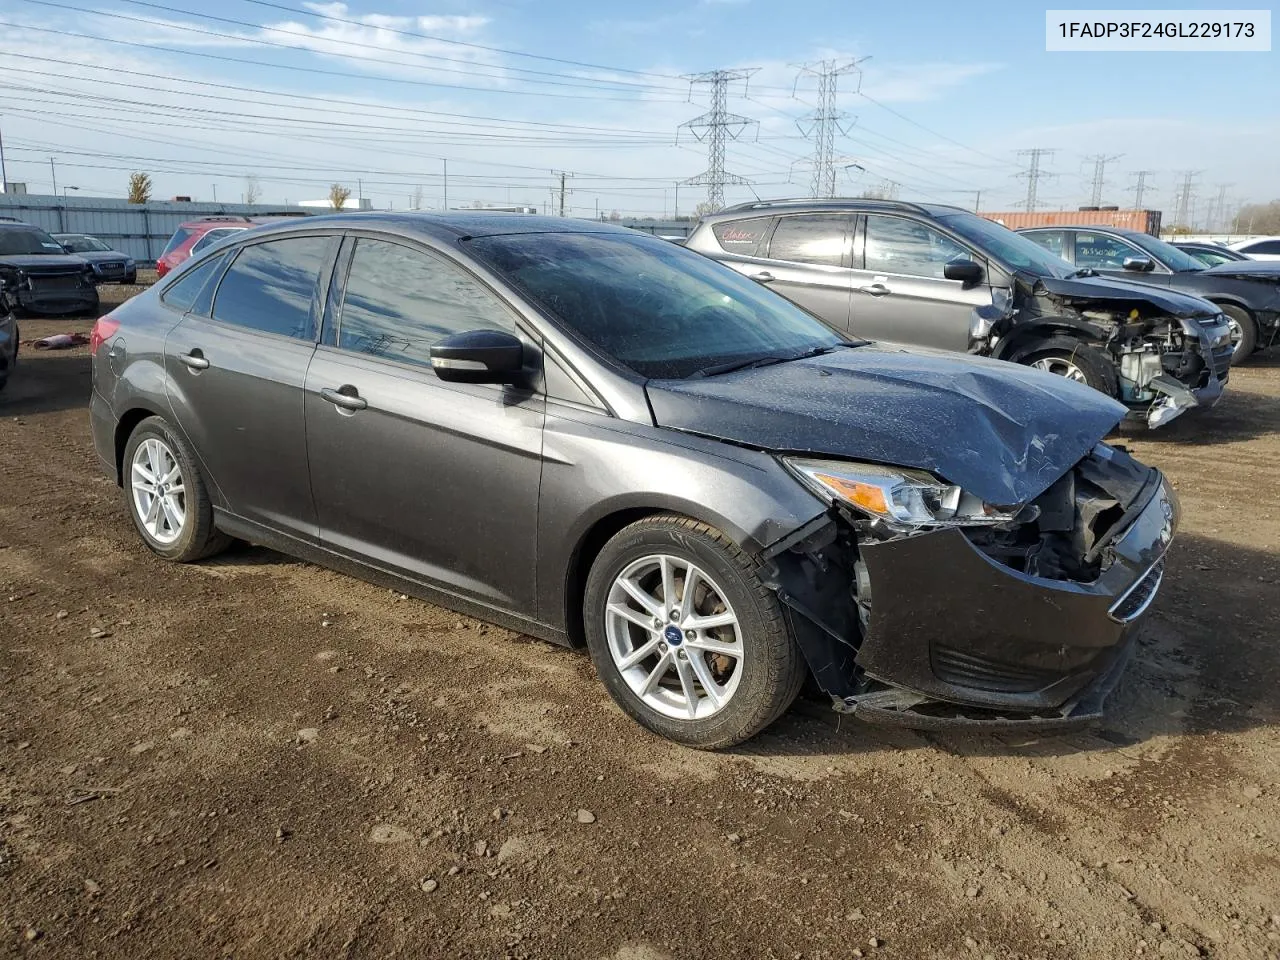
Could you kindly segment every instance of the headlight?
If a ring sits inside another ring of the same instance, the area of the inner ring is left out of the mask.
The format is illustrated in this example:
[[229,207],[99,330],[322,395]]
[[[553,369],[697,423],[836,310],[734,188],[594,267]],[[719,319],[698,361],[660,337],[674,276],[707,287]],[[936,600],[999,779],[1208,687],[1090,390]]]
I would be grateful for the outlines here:
[[132,258],[128,258],[125,262],[126,268],[131,268],[135,267],[135,260]]
[[784,458],[784,462],[806,486],[825,499],[846,504],[868,515],[898,526],[992,525],[1013,521],[1021,511],[1016,507],[1009,509],[992,506],[957,486],[944,483],[926,472],[851,462],[790,458]]

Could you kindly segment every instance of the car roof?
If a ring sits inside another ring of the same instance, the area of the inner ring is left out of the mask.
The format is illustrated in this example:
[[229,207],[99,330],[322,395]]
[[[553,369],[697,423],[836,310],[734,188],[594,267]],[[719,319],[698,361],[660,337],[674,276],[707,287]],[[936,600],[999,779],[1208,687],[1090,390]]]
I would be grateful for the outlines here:
[[968,209],[953,205],[867,198],[791,198],[748,202],[726,208],[702,218],[703,223],[796,212],[848,211],[852,212],[877,211],[918,213],[930,216],[940,216],[958,213],[973,213]]
[[522,234],[575,233],[610,234],[629,236],[647,236],[634,230],[590,220],[523,214],[464,212],[442,213],[419,212],[405,213],[363,212],[339,213],[296,219],[273,221],[269,227],[255,229],[255,235],[321,227],[368,228],[424,235],[443,240]]

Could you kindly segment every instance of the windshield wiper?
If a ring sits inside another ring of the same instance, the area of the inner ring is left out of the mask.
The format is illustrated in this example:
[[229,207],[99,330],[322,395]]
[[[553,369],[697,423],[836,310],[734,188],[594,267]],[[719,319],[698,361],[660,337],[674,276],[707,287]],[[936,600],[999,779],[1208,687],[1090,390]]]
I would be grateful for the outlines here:
[[840,345],[834,345],[823,347],[818,347],[800,353],[787,356],[768,355],[742,360],[725,362],[700,369],[689,375],[687,379],[703,378],[745,369],[751,369],[813,357],[832,352]]
[[1068,275],[1068,278],[1094,277],[1099,275],[1097,271],[1092,268],[1087,267],[1083,268],[1079,268]]

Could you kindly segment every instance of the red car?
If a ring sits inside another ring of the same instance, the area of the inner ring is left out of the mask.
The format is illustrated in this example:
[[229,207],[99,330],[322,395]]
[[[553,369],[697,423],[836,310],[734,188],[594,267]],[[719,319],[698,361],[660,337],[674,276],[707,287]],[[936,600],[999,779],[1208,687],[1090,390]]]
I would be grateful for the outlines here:
[[278,214],[273,216],[251,217],[228,215],[210,216],[182,223],[174,233],[156,263],[157,275],[161,278],[191,257],[224,238],[262,223],[273,222],[283,216],[305,216],[309,214]]

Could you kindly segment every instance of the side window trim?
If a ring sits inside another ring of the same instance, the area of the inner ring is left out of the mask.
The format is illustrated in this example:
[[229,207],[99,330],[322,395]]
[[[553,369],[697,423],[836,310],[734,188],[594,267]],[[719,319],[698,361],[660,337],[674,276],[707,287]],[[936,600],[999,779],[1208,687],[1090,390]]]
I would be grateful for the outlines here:
[[319,343],[336,348],[340,339],[341,307],[344,301],[346,284],[357,239],[349,233],[344,233],[326,287],[325,303],[323,308]]

